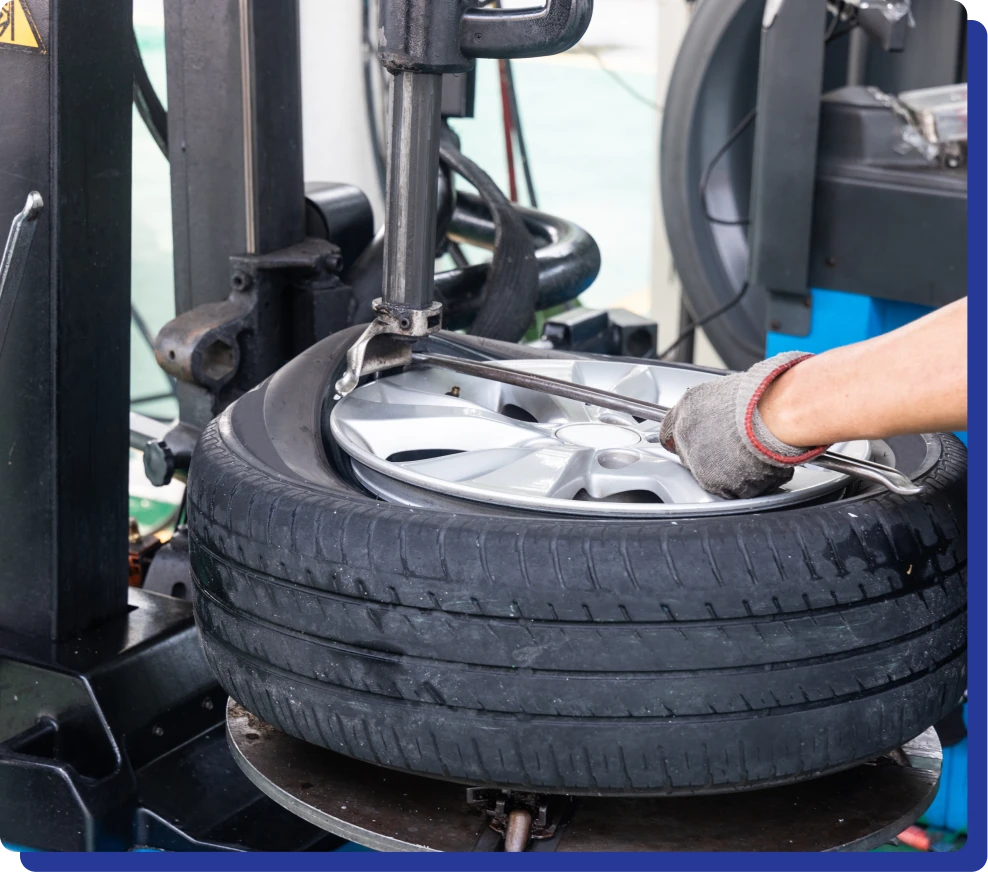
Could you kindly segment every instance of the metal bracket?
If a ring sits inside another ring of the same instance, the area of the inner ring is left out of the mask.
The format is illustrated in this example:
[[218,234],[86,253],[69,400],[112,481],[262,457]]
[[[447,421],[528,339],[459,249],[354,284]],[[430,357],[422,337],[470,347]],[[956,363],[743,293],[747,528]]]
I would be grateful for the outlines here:
[[395,367],[409,365],[412,361],[411,341],[441,329],[442,303],[433,303],[428,309],[392,309],[385,305],[381,299],[376,299],[374,305],[377,317],[347,352],[347,370],[334,386],[339,397],[345,396],[355,389],[362,375]]
[[490,828],[504,837],[504,851],[509,852],[523,852],[530,841],[540,841],[554,838],[570,801],[568,797],[508,791],[494,788],[467,788],[467,804],[482,808],[490,819]]
[[264,380],[297,353],[346,325],[346,306],[340,298],[349,298],[349,291],[337,276],[342,267],[341,249],[327,241],[310,237],[303,242],[265,255],[239,255],[230,258],[232,288],[226,301],[203,304],[176,317],[162,329],[155,341],[155,354],[160,366],[181,383],[197,386],[207,406],[190,415],[183,409],[182,418],[201,426],[238,397]]

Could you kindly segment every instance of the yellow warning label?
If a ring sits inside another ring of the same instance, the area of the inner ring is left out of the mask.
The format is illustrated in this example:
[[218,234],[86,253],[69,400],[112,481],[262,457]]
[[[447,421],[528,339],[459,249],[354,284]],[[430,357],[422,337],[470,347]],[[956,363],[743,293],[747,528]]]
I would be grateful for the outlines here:
[[0,49],[8,47],[14,47],[29,51],[46,52],[43,41],[28,6],[27,0],[9,0],[0,7]]

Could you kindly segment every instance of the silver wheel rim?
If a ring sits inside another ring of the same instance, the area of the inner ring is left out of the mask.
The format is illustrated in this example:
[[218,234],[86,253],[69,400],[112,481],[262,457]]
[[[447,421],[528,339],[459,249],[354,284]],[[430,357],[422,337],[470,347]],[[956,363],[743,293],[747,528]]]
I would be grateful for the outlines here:
[[[336,404],[331,415],[331,435],[354,462],[355,474],[368,489],[385,499],[413,505],[436,505],[429,493],[500,506],[559,514],[604,517],[668,517],[755,512],[803,503],[836,492],[849,481],[846,476],[809,465],[797,468],[791,482],[777,491],[755,499],[725,500],[706,493],[677,458],[657,444],[660,424],[546,394],[429,367],[377,379],[362,386]],[[500,361],[498,365],[584,384],[671,407],[689,387],[720,376],[690,369],[620,362],[572,359]],[[868,441],[837,444],[833,449],[861,460],[870,457]]]

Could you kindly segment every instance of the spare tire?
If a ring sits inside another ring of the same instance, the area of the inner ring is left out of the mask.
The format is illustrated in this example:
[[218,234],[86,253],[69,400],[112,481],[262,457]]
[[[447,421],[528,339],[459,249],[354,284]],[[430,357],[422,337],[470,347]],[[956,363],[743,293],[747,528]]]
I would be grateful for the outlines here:
[[762,514],[669,520],[615,521],[509,514],[481,504],[442,511],[388,504],[358,488],[322,442],[334,385],[356,333],[347,330],[319,343],[221,415],[204,432],[193,457],[188,494],[196,616],[209,663],[230,695],[261,718],[296,737],[372,763],[465,783],[578,794],[692,794],[771,786],[821,775],[873,758],[916,736],[955,705],[966,686],[966,450],[952,435],[917,436],[896,446],[897,466],[923,484],[923,494],[908,499],[872,489],[820,504]]

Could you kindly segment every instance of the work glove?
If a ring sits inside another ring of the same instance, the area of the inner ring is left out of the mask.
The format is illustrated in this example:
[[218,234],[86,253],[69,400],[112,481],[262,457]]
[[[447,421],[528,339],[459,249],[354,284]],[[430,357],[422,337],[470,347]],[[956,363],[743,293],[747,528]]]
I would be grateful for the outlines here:
[[757,408],[758,402],[771,383],[789,369],[812,355],[799,352],[791,352],[778,355],[755,365],[747,371],[713,379],[689,389],[663,420],[659,439],[664,448],[676,454],[707,492],[727,499],[756,497],[787,483],[793,476],[794,467],[822,454],[828,446],[811,448],[795,447],[781,442],[766,427]]

